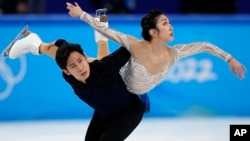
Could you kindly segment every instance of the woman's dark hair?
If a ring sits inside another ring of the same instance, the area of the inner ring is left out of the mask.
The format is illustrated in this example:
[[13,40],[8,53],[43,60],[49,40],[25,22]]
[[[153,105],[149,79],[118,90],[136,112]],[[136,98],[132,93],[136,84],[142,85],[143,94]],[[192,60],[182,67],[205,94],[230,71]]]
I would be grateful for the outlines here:
[[62,69],[66,69],[67,63],[67,61],[71,53],[76,51],[85,56],[83,50],[79,44],[69,43],[64,40],[60,43],[58,45],[56,41],[55,45],[57,45],[59,47],[56,53],[56,55],[55,59],[58,66]]
[[165,14],[162,11],[158,10],[152,10],[150,11],[143,17],[141,21],[142,35],[143,38],[148,41],[151,41],[152,37],[150,36],[149,31],[151,29],[156,29],[158,30],[157,26],[156,28],[157,21],[159,16]]

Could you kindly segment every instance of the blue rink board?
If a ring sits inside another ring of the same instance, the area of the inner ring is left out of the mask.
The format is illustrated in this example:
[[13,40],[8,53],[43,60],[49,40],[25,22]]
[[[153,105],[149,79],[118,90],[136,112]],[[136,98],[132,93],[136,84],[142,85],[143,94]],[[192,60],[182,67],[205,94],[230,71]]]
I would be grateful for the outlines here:
[[[238,80],[231,72],[227,63],[216,57],[206,54],[199,54],[179,61],[172,69],[164,81],[149,93],[151,104],[151,112],[145,115],[148,117],[174,117],[197,116],[250,116],[250,83],[248,73],[245,80]],[[14,60],[0,57],[0,121],[13,120],[54,119],[68,119],[87,118],[91,117],[92,109],[82,102],[77,98],[69,85],[62,79],[60,70],[52,59],[44,55],[39,57],[29,54]],[[230,53],[248,68],[250,68],[249,58],[250,50],[250,42],[249,38],[250,28],[250,16],[243,15],[227,16],[203,16],[195,15],[191,16],[169,15],[170,20],[174,28],[174,41],[169,43],[171,46],[178,43],[188,43],[200,41],[205,41],[210,42],[216,45]],[[95,57],[97,49],[94,39],[93,29],[78,19],[71,18],[67,15],[30,15],[28,16],[1,16],[0,21],[0,46],[1,52],[24,26],[28,23],[31,31],[38,33],[44,42],[52,42],[59,38],[63,38],[69,41],[81,44],[88,56]],[[142,15],[122,15],[118,16],[112,15],[109,18],[109,25],[113,28],[125,33],[141,38],[140,19]],[[115,42],[109,41],[110,50],[113,51],[119,47]]]

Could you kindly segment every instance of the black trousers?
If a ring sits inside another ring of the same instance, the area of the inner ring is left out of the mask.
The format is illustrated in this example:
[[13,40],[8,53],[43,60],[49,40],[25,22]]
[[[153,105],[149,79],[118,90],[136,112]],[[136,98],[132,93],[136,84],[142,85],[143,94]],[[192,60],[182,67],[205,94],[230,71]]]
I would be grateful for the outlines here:
[[85,137],[85,141],[124,141],[132,132],[138,125],[141,121],[143,117],[145,109],[142,102],[141,101],[138,97],[136,97],[132,104],[127,108],[120,111],[107,117],[104,116],[95,111],[92,118],[90,123]]

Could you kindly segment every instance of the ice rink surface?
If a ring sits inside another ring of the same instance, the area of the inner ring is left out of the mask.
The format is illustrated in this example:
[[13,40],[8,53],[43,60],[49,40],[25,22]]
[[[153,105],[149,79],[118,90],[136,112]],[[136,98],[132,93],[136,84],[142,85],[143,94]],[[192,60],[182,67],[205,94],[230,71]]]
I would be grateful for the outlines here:
[[[232,117],[220,118],[200,118],[194,117],[196,118],[144,118],[140,125],[136,128],[134,132],[128,137],[126,141],[229,141],[229,130],[230,124],[250,124],[250,117],[246,118],[238,118]],[[90,120],[50,120],[48,121],[33,121],[11,122],[0,122],[0,141],[84,141],[84,137],[89,121]]]

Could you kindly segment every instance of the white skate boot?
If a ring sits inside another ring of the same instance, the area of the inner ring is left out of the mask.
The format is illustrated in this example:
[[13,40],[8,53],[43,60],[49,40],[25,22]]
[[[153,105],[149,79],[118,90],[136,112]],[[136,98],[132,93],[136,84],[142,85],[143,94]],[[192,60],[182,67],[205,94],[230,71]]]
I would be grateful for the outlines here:
[[[105,8],[103,9],[97,9],[96,11],[96,15],[95,19],[101,22],[103,22],[101,23],[107,27],[109,27],[108,22],[108,20],[106,14],[107,9]],[[108,41],[108,38],[107,38],[100,33],[98,31],[94,30],[95,40],[98,44],[99,41]]]
[[[14,59],[22,55],[30,52],[31,53],[36,54],[34,55],[39,55],[39,46],[40,46],[42,42],[39,36],[36,34],[28,31],[28,26],[25,26],[23,29],[10,44],[7,48],[3,55],[5,57],[9,57],[10,59]],[[21,39],[19,38],[24,37]]]

